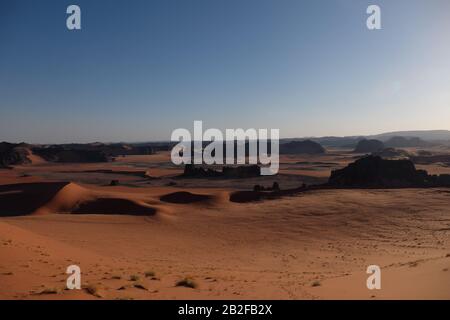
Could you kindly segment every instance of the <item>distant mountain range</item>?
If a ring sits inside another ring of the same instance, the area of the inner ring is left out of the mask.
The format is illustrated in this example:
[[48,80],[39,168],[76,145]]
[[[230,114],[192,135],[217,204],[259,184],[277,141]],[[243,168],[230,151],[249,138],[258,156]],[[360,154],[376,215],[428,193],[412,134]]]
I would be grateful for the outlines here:
[[450,130],[417,130],[415,131],[400,131],[383,133],[375,135],[348,136],[342,137],[333,136],[300,138],[282,139],[281,143],[308,139],[316,142],[328,147],[345,147],[354,148],[358,143],[360,141],[364,139],[374,139],[386,143],[392,147],[401,146],[399,145],[394,145],[394,143],[400,144],[401,140],[408,141],[408,145],[404,146],[413,146],[413,144],[417,144],[417,146],[424,146],[431,143],[438,144],[450,145]]
[[368,136],[368,138],[380,140],[385,141],[393,137],[414,137],[419,138],[422,140],[431,142],[436,141],[446,141],[450,140],[450,130],[424,130],[422,131],[400,131],[384,133],[376,135]]

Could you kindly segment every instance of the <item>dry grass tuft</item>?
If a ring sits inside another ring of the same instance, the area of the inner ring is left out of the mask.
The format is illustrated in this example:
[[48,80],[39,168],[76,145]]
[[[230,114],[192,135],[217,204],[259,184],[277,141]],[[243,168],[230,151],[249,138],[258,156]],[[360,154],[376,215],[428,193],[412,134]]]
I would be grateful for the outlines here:
[[181,286],[191,288],[197,288],[198,286],[198,285],[193,279],[187,278],[183,278],[185,279],[179,280],[176,284],[176,286]]
[[146,271],[145,273],[145,277],[155,277],[155,272],[153,271]]
[[99,286],[91,284],[90,284],[83,288],[87,291],[86,292],[96,297],[101,298],[103,297],[103,295]]
[[132,281],[139,281],[140,278],[139,275],[134,274],[130,276],[129,280]]
[[313,282],[311,286],[314,287],[316,287],[321,286],[321,285],[320,281],[317,280]]

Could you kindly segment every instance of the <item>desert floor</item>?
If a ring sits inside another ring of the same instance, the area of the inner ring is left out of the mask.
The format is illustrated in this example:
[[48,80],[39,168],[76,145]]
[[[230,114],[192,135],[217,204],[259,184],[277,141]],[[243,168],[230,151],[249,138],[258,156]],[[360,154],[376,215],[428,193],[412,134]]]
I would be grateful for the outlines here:
[[[344,151],[335,151],[323,156],[310,157],[283,157],[279,176],[239,180],[201,179],[177,179],[181,169],[171,166],[168,154],[122,157],[109,164],[52,164],[36,159],[33,164],[0,171],[0,298],[5,299],[331,299],[450,299],[450,189],[352,190],[320,190],[274,200],[243,204],[231,203],[228,198],[231,191],[250,189],[256,183],[269,186],[277,180],[282,188],[326,181],[331,170],[342,167],[354,159],[354,155]],[[75,264],[81,267],[83,290],[66,290],[66,267]],[[373,264],[381,266],[381,290],[368,290],[366,286],[366,268]],[[186,278],[192,279],[197,288],[176,286],[177,281]],[[436,165],[421,167],[434,172],[448,173],[448,168]],[[108,186],[112,179],[120,180],[119,186]]]

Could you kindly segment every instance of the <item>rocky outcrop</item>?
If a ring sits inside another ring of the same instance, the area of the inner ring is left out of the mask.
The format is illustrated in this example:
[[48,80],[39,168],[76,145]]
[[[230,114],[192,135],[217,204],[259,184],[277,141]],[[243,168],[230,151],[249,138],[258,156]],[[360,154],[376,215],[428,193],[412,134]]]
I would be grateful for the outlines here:
[[105,162],[113,159],[113,157],[123,155],[149,155],[154,154],[155,150],[150,144],[141,144],[137,145],[120,143],[114,144],[93,143],[83,144],[40,145],[29,145],[24,143],[16,144],[2,142],[0,145],[0,167],[7,167],[10,165],[18,165],[31,163],[28,156],[32,153],[42,158],[47,161],[54,162],[71,162],[75,163],[80,162]]
[[414,165],[410,160],[391,160],[383,159],[378,156],[369,156],[358,160],[339,170],[332,171],[327,185],[334,187],[375,188],[391,188],[414,187],[445,187],[450,186],[450,179],[445,175],[438,176],[434,175],[429,175],[425,170],[417,170]]
[[221,171],[194,165],[192,164],[186,164],[184,169],[184,173],[180,177],[189,178],[210,178],[214,177],[229,178],[246,178],[257,177],[261,175],[261,170],[260,166],[256,165],[252,165],[238,166],[232,167],[224,166]]
[[257,177],[261,175],[261,168],[257,165],[249,165],[247,166],[227,167],[223,167],[222,171],[222,175],[226,178],[248,178]]
[[309,140],[304,140],[302,141],[293,141],[286,143],[284,143],[279,146],[280,154],[322,154],[326,152],[326,151],[319,143]]
[[201,167],[202,166],[196,166],[192,164],[186,164],[184,168],[184,171],[181,177],[190,178],[202,178],[219,177],[223,174],[222,173],[213,169]]
[[386,148],[382,150],[377,152],[373,152],[372,155],[377,156],[379,156],[383,158],[409,158],[410,156],[410,154],[404,150],[392,148]]
[[230,202],[243,203],[265,200],[271,200],[278,199],[285,196],[292,196],[313,190],[317,190],[329,188],[323,185],[309,186],[309,187],[304,184],[298,188],[288,189],[280,189],[278,184],[275,182],[272,188],[263,188],[262,186],[256,185],[252,191],[236,191],[230,194]]
[[230,202],[244,203],[265,200],[277,199],[284,196],[291,196],[306,192],[317,190],[327,190],[343,188],[381,188],[385,189],[394,188],[417,188],[440,187],[450,188],[450,174],[434,175],[429,175],[425,170],[417,170],[412,162],[408,160],[387,160],[377,156],[367,156],[352,163],[343,169],[332,171],[328,183],[308,186],[304,184],[298,188],[288,189],[280,189],[279,185],[275,182],[271,188],[267,188],[260,185],[255,185],[252,191],[236,191],[230,194]]
[[0,168],[7,168],[12,165],[19,165],[31,163],[30,159],[28,157],[29,153],[28,145],[24,143],[16,144],[4,142],[0,142]]
[[[37,146],[32,149],[34,153],[42,157],[48,161],[63,162],[80,162],[76,159],[81,159],[81,162],[99,162],[106,161],[113,157],[128,155],[147,155],[154,154],[154,151],[152,147],[148,145],[137,145],[118,143],[111,144],[95,143],[90,143],[86,144],[63,144],[59,145]],[[66,159],[72,159],[75,161],[66,161]]]
[[368,140],[366,139],[362,139],[364,140],[360,140],[354,150],[355,153],[369,153],[378,152],[384,149],[385,147],[383,143],[381,141],[373,139]]
[[437,186],[450,187],[450,174],[443,174],[436,176],[437,175],[432,176],[432,177],[435,182]]
[[59,146],[53,146],[49,147],[43,147],[33,148],[33,153],[41,157],[47,161],[65,163],[79,163],[102,162],[107,162],[109,159],[103,151],[99,150],[91,150],[71,148]]

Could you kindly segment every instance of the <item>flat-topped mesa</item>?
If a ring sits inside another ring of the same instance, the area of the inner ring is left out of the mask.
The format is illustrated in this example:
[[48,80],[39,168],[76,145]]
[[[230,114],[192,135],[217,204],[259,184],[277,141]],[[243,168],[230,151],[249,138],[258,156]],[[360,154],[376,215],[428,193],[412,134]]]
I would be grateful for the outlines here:
[[384,143],[378,140],[372,139],[366,140],[368,139],[362,139],[364,140],[360,140],[354,150],[355,153],[367,153],[378,152],[384,149],[385,148]]
[[417,170],[412,162],[408,160],[387,160],[377,156],[369,156],[358,160],[350,164],[346,167],[342,169],[332,171],[331,175],[327,184],[328,186],[335,187],[370,188],[394,188],[417,187],[450,187],[450,175],[430,175],[424,170]]
[[286,143],[281,144],[280,147],[280,154],[323,154],[327,151],[318,143],[310,140],[305,140],[301,141],[293,141]]

